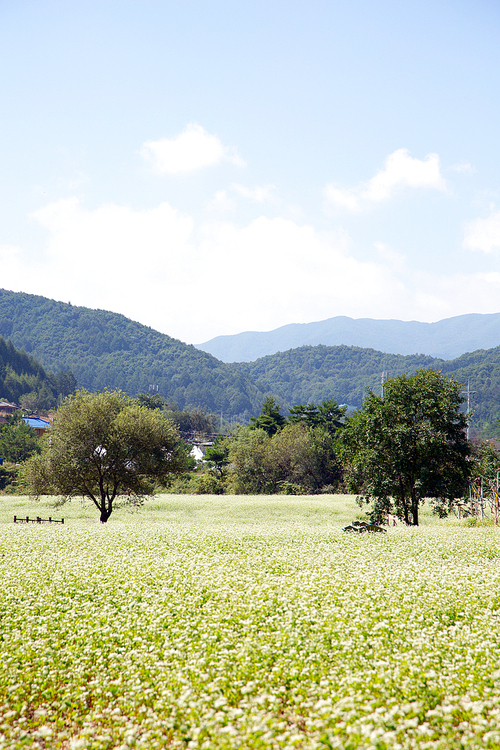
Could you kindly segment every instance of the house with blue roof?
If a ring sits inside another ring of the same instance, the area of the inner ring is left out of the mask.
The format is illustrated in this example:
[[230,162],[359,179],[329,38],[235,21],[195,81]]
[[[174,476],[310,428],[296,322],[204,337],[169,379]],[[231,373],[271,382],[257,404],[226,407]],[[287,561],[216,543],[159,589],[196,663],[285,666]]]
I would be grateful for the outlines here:
[[49,421],[41,418],[37,416],[31,417],[23,417],[24,422],[34,429],[37,437],[41,437],[51,426]]

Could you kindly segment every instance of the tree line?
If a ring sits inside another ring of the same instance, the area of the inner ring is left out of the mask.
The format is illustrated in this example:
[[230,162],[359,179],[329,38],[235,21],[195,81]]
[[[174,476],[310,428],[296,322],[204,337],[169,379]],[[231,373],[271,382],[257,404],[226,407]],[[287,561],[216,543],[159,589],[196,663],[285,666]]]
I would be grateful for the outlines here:
[[139,503],[155,491],[187,492],[210,494],[308,494],[346,491],[355,493],[373,522],[383,521],[390,512],[408,524],[418,525],[420,504],[429,499],[436,513],[443,517],[466,498],[471,477],[484,469],[491,474],[494,466],[500,468],[499,455],[492,447],[476,449],[467,438],[467,417],[463,411],[463,397],[460,383],[433,370],[421,369],[410,375],[404,374],[386,381],[382,395],[367,391],[362,407],[350,413],[332,399],[294,406],[285,417],[274,397],[265,398],[260,415],[229,433],[211,440],[203,462],[196,464],[191,455],[186,426],[202,428],[198,435],[200,443],[214,425],[214,419],[199,413],[191,416],[181,433],[180,411],[171,409],[160,397],[142,394],[134,400],[118,390],[95,394],[82,390],[68,397],[60,408],[50,436],[24,464],[21,473],[25,488],[35,495],[57,494],[66,499],[79,494],[91,498],[106,522],[117,500]]

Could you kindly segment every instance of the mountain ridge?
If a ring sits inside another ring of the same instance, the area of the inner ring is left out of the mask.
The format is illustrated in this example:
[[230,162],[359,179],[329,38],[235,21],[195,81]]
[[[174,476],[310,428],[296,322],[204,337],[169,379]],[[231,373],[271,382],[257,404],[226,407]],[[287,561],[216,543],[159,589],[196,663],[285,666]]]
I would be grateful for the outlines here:
[[[454,377],[466,387],[468,380],[474,399],[474,429],[490,430],[491,436],[498,434],[496,420],[500,418],[500,346],[463,353],[453,360],[420,354],[402,355],[377,350],[373,347],[319,345],[298,347],[248,362],[225,364],[212,355],[116,313],[75,306],[38,296],[0,290],[0,334],[9,339],[16,348],[23,349],[49,370],[61,370],[60,379],[71,367],[80,387],[96,390],[120,388],[131,395],[148,390],[150,383],[158,387],[158,393],[181,409],[194,407],[240,421],[248,421],[249,416],[259,414],[265,395],[276,395],[285,409],[298,403],[319,402],[328,397],[355,406],[361,405],[366,388],[379,389],[382,374],[391,377],[423,367],[432,367]],[[457,319],[452,319],[452,329]]]
[[285,408],[299,403],[318,402],[332,397],[339,402],[355,407],[360,407],[367,389],[380,393],[382,376],[385,380],[405,373],[412,374],[422,367],[435,369],[463,384],[464,400],[469,381],[470,387],[472,419],[471,424],[474,433],[482,432],[486,436],[492,437],[500,435],[500,428],[496,421],[500,419],[500,346],[486,350],[479,349],[451,360],[445,360],[425,355],[402,355],[383,352],[370,348],[319,345],[301,347],[265,356],[254,361],[237,363],[233,366],[250,376],[260,391],[274,394]]
[[338,346],[343,345],[374,349],[391,354],[411,355],[422,354],[446,360],[454,359],[462,354],[480,349],[489,349],[500,345],[500,313],[470,313],[440,320],[433,323],[365,318],[356,319],[345,316],[337,316],[321,321],[299,324],[292,323],[266,332],[249,331],[231,335],[219,336],[196,346],[226,363],[251,362],[265,356],[305,346]]
[[70,368],[80,386],[92,391],[107,388],[119,388],[132,396],[149,389],[152,384],[164,398],[182,408],[195,407],[231,417],[258,413],[263,397],[249,377],[201,350],[116,313],[75,306],[43,297],[0,289],[0,334],[17,348],[22,349],[35,358],[46,368],[56,370]]

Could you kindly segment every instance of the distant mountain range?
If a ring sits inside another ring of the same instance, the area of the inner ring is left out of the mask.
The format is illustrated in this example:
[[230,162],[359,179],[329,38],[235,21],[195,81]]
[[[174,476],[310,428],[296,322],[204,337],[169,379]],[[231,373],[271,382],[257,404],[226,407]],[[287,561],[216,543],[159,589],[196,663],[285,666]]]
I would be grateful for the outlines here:
[[[500,315],[467,315],[442,321],[438,324],[404,323],[397,321],[354,321],[348,318],[332,319],[371,324],[394,324],[401,330],[418,330],[419,325],[442,333],[434,338],[453,352],[460,351],[461,356],[447,360],[426,354],[401,354],[353,345],[306,345],[258,358],[254,361],[227,364],[207,353],[115,313],[74,306],[42,297],[0,289],[0,335],[30,356],[13,351],[10,344],[2,344],[5,355],[0,365],[0,398],[19,397],[8,389],[14,386],[23,393],[38,386],[50,385],[51,394],[64,393],[73,372],[79,386],[94,391],[119,388],[132,396],[157,386],[159,394],[180,408],[195,407],[241,421],[259,413],[266,395],[276,395],[285,415],[289,406],[331,398],[353,406],[361,405],[367,387],[379,393],[381,378],[430,367],[456,378],[465,387],[470,380],[471,407],[474,411],[473,428],[491,436],[500,434],[496,422],[500,417],[500,338],[495,336],[495,325],[500,328]],[[496,347],[463,353],[462,348],[473,347],[478,340],[497,343]],[[43,380],[43,367],[59,374]],[[483,339],[478,338],[483,323]],[[443,331],[448,330],[447,343]]]
[[357,319],[339,316],[322,321],[303,324],[289,324],[267,332],[245,332],[233,335],[218,336],[196,347],[211,354],[224,362],[251,362],[261,357],[305,346],[325,345],[330,346],[346,345],[375,349],[382,352],[405,355],[422,354],[443,359],[454,359],[462,354],[480,349],[489,349],[500,345],[500,313],[487,314],[468,314],[445,319],[434,323],[426,323],[414,321],[380,320],[367,318]]

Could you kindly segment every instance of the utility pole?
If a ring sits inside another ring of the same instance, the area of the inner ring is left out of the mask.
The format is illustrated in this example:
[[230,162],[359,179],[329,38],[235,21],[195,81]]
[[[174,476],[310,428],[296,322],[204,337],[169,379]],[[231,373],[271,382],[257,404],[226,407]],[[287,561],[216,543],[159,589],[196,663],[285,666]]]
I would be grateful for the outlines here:
[[381,378],[381,398],[385,397],[384,396],[384,384],[386,379],[387,373],[386,371],[382,371]]
[[467,389],[461,393],[466,395],[467,399],[467,405],[466,416],[467,420],[466,435],[467,440],[469,440],[469,426],[471,411],[471,396],[475,395],[477,391],[470,391],[470,379],[468,379],[467,384]]

